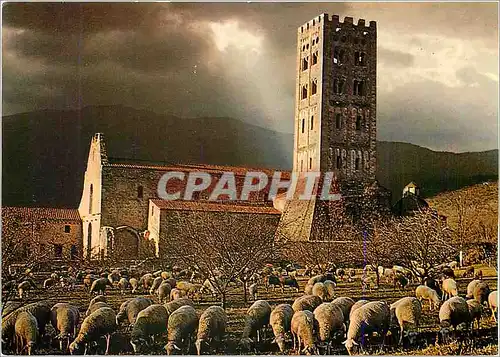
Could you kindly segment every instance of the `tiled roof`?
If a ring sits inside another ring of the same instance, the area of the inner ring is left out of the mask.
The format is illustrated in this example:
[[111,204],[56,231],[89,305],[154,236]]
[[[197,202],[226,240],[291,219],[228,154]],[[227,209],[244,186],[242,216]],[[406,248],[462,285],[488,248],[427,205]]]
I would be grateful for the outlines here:
[[262,206],[224,203],[204,201],[191,201],[175,200],[173,201],[157,199],[153,199],[152,202],[161,209],[170,210],[204,211],[219,212],[244,213],[261,214],[271,214],[280,215],[281,212],[270,206]]
[[42,219],[59,220],[67,220],[80,221],[81,219],[79,213],[77,209],[55,208],[29,207],[5,207],[5,206],[1,208],[2,210],[2,217],[13,215],[18,217],[23,220],[38,220]]
[[[164,171],[175,171],[194,172],[203,171],[216,173],[233,172],[237,175],[243,176],[248,172],[255,171],[264,173],[271,177],[274,173],[274,170],[270,169],[262,168],[238,167],[234,166],[210,165],[202,164],[174,164],[170,165],[130,163],[122,163],[116,162],[105,165],[107,167],[127,168],[134,169],[142,169]],[[281,179],[290,179],[290,171],[281,171],[282,173]]]

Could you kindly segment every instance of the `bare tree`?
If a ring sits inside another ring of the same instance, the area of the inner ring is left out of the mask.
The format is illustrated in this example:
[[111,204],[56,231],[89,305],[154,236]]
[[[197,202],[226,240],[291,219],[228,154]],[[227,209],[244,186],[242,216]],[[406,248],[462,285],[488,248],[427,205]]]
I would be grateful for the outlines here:
[[212,284],[221,297],[223,309],[227,303],[227,294],[230,288],[230,283],[243,275],[249,275],[261,268],[266,263],[272,261],[279,256],[285,242],[279,237],[274,237],[278,218],[274,216],[261,216],[220,212],[191,212],[187,213],[176,213],[173,221],[175,236],[170,237],[166,248],[169,255],[178,257],[185,265],[193,267],[202,273]]
[[401,265],[409,269],[418,277],[423,281],[437,266],[448,260],[456,254],[457,248],[453,245],[454,241],[451,231],[443,220],[439,217],[435,211],[428,209],[420,212],[412,216],[403,218],[394,225],[390,233],[390,238],[394,245],[393,251],[395,260]]

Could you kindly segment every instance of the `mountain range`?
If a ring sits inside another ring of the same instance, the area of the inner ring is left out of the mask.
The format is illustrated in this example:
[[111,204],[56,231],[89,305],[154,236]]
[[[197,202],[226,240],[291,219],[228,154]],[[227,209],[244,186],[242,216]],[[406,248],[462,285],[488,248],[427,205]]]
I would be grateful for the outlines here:
[[[198,163],[269,168],[291,170],[293,149],[293,134],[277,132],[231,118],[183,118],[120,106],[89,106],[79,110],[47,110],[4,116],[2,122],[2,204],[20,206],[77,207],[79,202],[91,136],[97,132],[103,132],[109,157],[138,162],[144,161],[170,163]],[[412,180],[420,185],[424,196],[431,196],[440,192],[498,178],[498,150],[464,153],[437,152],[408,143],[379,141],[377,145],[377,180],[393,192],[393,201],[399,198],[404,185]]]

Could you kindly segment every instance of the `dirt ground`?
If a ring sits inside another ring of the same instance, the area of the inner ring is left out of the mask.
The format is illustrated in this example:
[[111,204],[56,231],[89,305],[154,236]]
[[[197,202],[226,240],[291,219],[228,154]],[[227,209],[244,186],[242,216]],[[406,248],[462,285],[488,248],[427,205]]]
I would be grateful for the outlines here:
[[[465,354],[469,355],[486,354],[497,354],[497,325],[492,318],[490,310],[485,308],[479,331],[475,331],[472,342],[461,347],[457,342],[436,346],[436,334],[439,329],[438,311],[429,311],[429,306],[424,302],[423,315],[417,345],[398,347],[393,344],[385,347],[383,352],[379,352],[378,345],[364,352],[372,354],[409,355],[446,355]],[[266,340],[258,344],[255,349],[249,352],[244,352],[239,349],[238,342],[243,330],[245,313],[252,301],[245,304],[243,300],[243,291],[240,286],[231,290],[228,296],[228,322],[227,335],[221,351],[212,350],[211,354],[278,354],[277,345],[272,343],[272,330]],[[414,291],[417,284],[413,284],[404,290],[395,290],[391,287],[383,284],[379,289],[362,291],[358,275],[353,283],[339,282],[336,291],[336,296],[347,296],[353,299],[383,300],[391,303],[405,296],[414,296]],[[81,284],[71,291],[58,289],[46,291],[38,290],[30,295],[28,299],[21,301],[17,298],[12,302],[19,305],[41,300],[47,300],[51,303],[68,302],[78,307],[83,319],[91,297]],[[272,289],[267,290],[261,286],[258,293],[258,299],[265,299],[273,306],[282,303],[292,303],[295,298],[303,294],[303,290],[308,278],[299,276],[300,293],[287,289],[283,292],[279,289]],[[110,353],[115,355],[122,354],[133,354],[132,348],[129,341],[129,332],[123,327],[112,336]],[[122,294],[116,289],[109,289],[106,294],[109,303],[117,312],[121,303],[132,296],[149,296],[145,294]],[[36,350],[36,354],[45,354],[58,355],[63,354],[58,348],[57,340],[51,344],[47,339],[44,344]],[[201,302],[196,302],[195,306],[199,314],[209,306],[221,303],[206,295]],[[488,283],[491,290],[497,290],[497,281],[494,271],[485,272],[485,279]],[[467,285],[471,279],[456,278],[461,297],[465,295]],[[165,354],[163,349],[166,341],[157,341],[157,348],[150,351],[150,354]],[[347,352],[342,344],[337,344],[331,353],[345,355]],[[55,334],[54,330],[48,326],[49,333]],[[287,354],[297,354],[294,350]],[[196,354],[194,348],[191,353]],[[8,353],[13,351],[2,351]]]

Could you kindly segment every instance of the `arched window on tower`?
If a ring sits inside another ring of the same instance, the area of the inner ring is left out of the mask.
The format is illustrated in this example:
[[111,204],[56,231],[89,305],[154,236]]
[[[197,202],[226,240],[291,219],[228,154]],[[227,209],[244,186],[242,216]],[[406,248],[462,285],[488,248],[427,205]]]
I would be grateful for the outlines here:
[[335,126],[337,130],[340,129],[341,129],[341,114],[339,113],[337,113],[336,116]]
[[314,79],[312,82],[311,91],[311,95],[313,95],[317,93],[317,79]]
[[303,57],[302,64],[302,69],[303,71],[308,69],[308,59],[306,56],[304,59]]
[[305,119],[302,119],[302,121],[301,132],[304,133],[305,129]]
[[311,116],[310,123],[310,130],[313,130],[314,128],[314,116]]
[[359,113],[356,117],[356,130],[359,131],[361,130],[362,124],[362,117]]
[[312,165],[313,159],[311,158],[309,158],[309,170],[313,169],[312,168]]
[[364,169],[365,171],[369,171],[369,155],[368,151],[365,151],[364,154]]
[[301,95],[301,99],[306,99],[307,97],[307,85],[303,85],[302,88]]

